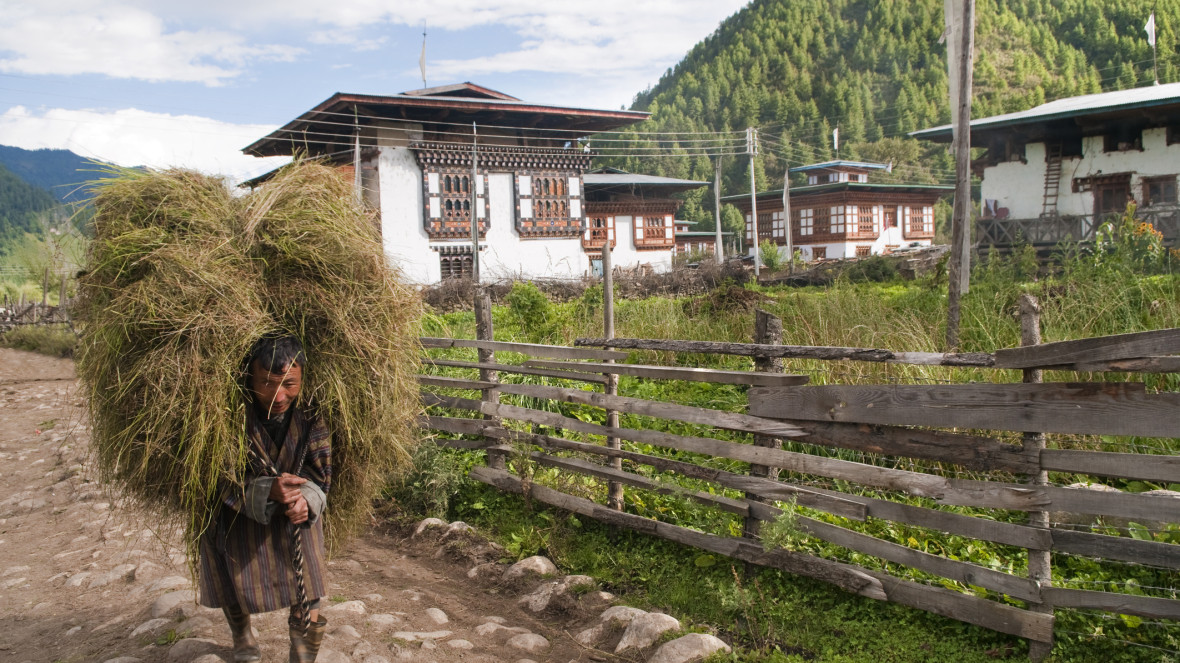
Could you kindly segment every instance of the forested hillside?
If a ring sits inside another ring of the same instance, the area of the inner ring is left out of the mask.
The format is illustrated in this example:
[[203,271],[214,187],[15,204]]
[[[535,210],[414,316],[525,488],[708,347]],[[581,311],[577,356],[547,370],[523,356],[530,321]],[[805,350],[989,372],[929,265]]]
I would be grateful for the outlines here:
[[[945,45],[938,43],[943,30],[943,3],[939,0],[756,0],[721,24],[715,33],[697,45],[651,89],[636,96],[633,108],[654,113],[650,120],[632,129],[641,132],[739,132],[748,127],[761,127],[761,156],[756,170],[760,188],[778,188],[785,164],[796,165],[833,158],[832,129],[839,128],[841,157],[896,162],[893,179],[924,182],[950,181],[954,166],[944,146],[917,143],[904,137],[908,131],[949,122]],[[1151,84],[1152,54],[1143,27],[1151,11],[1156,11],[1159,76],[1162,83],[1180,80],[1175,27],[1180,26],[1180,3],[1145,0],[978,0],[977,13],[974,116],[978,117],[1027,108],[1057,98]],[[636,154],[662,145],[649,139],[626,144],[628,156],[602,159],[610,165],[633,171],[712,180],[712,165],[697,144],[681,142],[674,149],[688,156],[653,158]],[[724,192],[748,191],[747,158],[725,157]],[[711,220],[711,193],[700,191],[683,208],[684,217],[697,221]],[[740,133],[722,137],[741,141]]]
[[86,192],[82,184],[102,177],[101,164],[80,156],[69,150],[54,149],[27,150],[16,147],[0,145],[0,163],[26,182],[49,192],[60,202],[78,202],[85,199]]
[[3,254],[7,245],[27,232],[40,234],[39,215],[45,213],[58,205],[58,201],[44,189],[31,185],[0,164],[0,254]]

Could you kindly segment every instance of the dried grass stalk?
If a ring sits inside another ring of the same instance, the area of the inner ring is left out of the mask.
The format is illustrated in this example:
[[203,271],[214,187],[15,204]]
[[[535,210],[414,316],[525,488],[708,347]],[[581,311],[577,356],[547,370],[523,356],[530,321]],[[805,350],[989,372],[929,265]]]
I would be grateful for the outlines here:
[[412,425],[419,408],[416,381],[420,304],[418,295],[386,261],[372,216],[355,202],[351,185],[332,168],[300,161],[285,168],[267,185],[245,197],[233,197],[223,180],[187,171],[123,171],[99,184],[94,202],[96,235],[81,288],[80,312],[85,324],[78,351],[78,372],[91,401],[92,446],[103,480],[170,523],[183,524],[190,553],[214,514],[219,485],[242,482],[245,463],[243,359],[255,339],[273,332],[292,333],[304,343],[309,358],[302,403],[315,403],[333,432],[333,480],[326,519],[330,540],[336,544],[367,522],[372,502],[389,478],[406,468],[415,438]]

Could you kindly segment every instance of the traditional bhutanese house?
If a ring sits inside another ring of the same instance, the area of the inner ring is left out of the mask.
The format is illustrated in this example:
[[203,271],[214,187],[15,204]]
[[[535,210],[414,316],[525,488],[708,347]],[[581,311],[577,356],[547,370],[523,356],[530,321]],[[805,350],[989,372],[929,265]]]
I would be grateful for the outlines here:
[[601,274],[601,257],[603,245],[610,240],[612,265],[616,267],[648,266],[656,270],[669,267],[676,248],[676,232],[674,215],[683,202],[670,195],[706,186],[708,182],[629,173],[611,168],[603,168],[586,173],[584,177],[587,224],[582,239],[582,246],[590,260],[593,274]]
[[[674,255],[686,255],[696,252],[702,254],[715,254],[717,236],[715,231],[691,231],[691,222],[676,220],[675,225],[675,244]],[[727,246],[732,236],[730,232],[722,232],[723,246]]]
[[[1061,241],[1092,241],[1100,224],[1112,215],[1122,215],[1130,201],[1137,203],[1139,216],[1155,225],[1171,243],[1180,242],[1180,218],[1178,214],[1177,177],[1180,172],[1180,82],[1162,85],[1060,99],[1023,111],[978,119],[971,121],[971,146],[986,150],[973,164],[974,172],[982,178],[982,212],[975,236],[977,245],[1009,246],[1022,242],[1050,248]],[[910,133],[917,138],[945,143],[952,140],[952,128],[948,125]]]
[[[303,155],[327,159],[353,174],[365,200],[378,211],[385,253],[415,282],[432,283],[448,277],[471,276],[473,259],[472,218],[477,219],[480,278],[581,277],[590,271],[590,253],[584,248],[588,193],[583,180],[593,155],[578,139],[641,121],[649,115],[642,112],[585,109],[529,103],[470,82],[385,96],[338,93],[243,150],[255,156]],[[615,218],[648,217],[643,205],[613,214]],[[648,235],[635,233],[648,250]],[[660,208],[660,224],[668,212]]]
[[[806,260],[838,259],[881,254],[903,246],[926,246],[932,243],[934,235],[934,206],[938,199],[954,188],[948,186],[920,184],[873,183],[868,181],[869,172],[887,169],[885,164],[848,161],[831,161],[789,169],[791,173],[807,173],[807,186],[791,187],[790,194],[792,244]],[[787,229],[783,213],[783,190],[756,193],[759,242],[769,240],[780,246],[785,246]],[[749,194],[726,196],[722,201],[739,207],[746,219],[745,239],[748,247],[752,245],[754,234]]]

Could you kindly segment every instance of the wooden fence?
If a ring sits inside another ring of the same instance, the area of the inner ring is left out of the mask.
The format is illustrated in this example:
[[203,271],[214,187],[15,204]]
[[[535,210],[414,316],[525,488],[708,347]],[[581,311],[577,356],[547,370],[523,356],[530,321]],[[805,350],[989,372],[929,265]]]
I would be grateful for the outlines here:
[[[1050,523],[1067,513],[1152,523],[1180,523],[1180,497],[1054,485],[1050,472],[1180,484],[1180,456],[1046,448],[1046,434],[1180,438],[1180,393],[1151,393],[1137,381],[1041,383],[1041,371],[1180,373],[1180,328],[1040,345],[1035,302],[1026,300],[1024,347],[968,355],[780,345],[781,323],[760,311],[756,344],[612,338],[579,340],[576,347],[440,338],[422,338],[425,349],[477,348],[479,361],[427,358],[433,366],[479,370],[479,379],[422,375],[425,403],[433,409],[422,425],[437,432],[465,436],[438,440],[441,445],[488,451],[488,465],[470,471],[475,480],[613,525],[644,532],[738,560],[824,580],[856,594],[906,605],[1030,640],[1032,658],[1044,657],[1053,639],[1054,608],[1090,609],[1157,619],[1180,620],[1180,599],[1166,598],[1054,586],[1051,552],[1180,570],[1180,545],[1073,529]],[[997,381],[1022,376],[1020,383],[809,385],[807,376],[782,373],[781,358],[964,367],[996,372]],[[1028,573],[1016,574],[914,548],[801,513],[796,506],[858,522],[877,518],[1026,550]],[[765,549],[758,539],[759,523],[777,520],[787,511],[796,530],[835,545],[957,583],[962,592],[783,548]],[[744,519],[743,537],[706,533],[627,512],[622,486],[682,496]],[[748,409],[743,413],[617,395],[613,387],[618,376],[747,385]],[[505,456],[523,450],[534,463],[608,481],[610,498],[605,505],[525,480],[507,470]],[[631,350],[755,357],[755,372],[626,363]],[[640,415],[752,435],[752,444],[620,425],[610,413]],[[620,440],[750,464],[748,473],[724,471],[686,460],[630,451]],[[622,469],[622,460],[712,484],[714,491],[698,491]],[[595,423],[560,414],[561,403],[601,408],[605,414]],[[819,446],[826,454],[783,449],[783,439]],[[483,301],[479,337],[491,338],[490,305]],[[505,351],[534,357],[518,365],[497,361],[494,356]],[[532,376],[525,385],[500,381],[501,373]],[[585,388],[534,383],[551,378],[584,383]],[[530,407],[504,402],[505,396],[527,397]],[[838,458],[842,450],[862,453],[857,461]],[[457,395],[454,389],[479,391],[477,399]],[[477,413],[476,417],[451,416],[457,411]],[[917,461],[902,470],[899,458]],[[972,508],[943,510],[938,504]],[[1011,511],[1028,513],[1014,520]]]

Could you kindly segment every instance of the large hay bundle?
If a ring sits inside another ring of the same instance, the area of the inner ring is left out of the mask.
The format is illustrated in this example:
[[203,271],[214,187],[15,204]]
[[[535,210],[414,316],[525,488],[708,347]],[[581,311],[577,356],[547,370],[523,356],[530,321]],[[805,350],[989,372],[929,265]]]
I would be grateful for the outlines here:
[[326,522],[331,540],[338,541],[365,522],[372,500],[387,479],[406,465],[414,439],[412,423],[419,410],[416,381],[420,298],[386,262],[373,220],[354,200],[351,185],[329,167],[299,162],[282,170],[263,189],[236,199],[221,180],[186,171],[126,171],[101,183],[95,198],[95,236],[86,275],[81,282],[83,329],[77,369],[89,396],[93,448],[103,480],[171,521],[184,523],[190,549],[210,522],[222,482],[241,483],[246,457],[242,361],[254,341],[266,333],[291,333],[303,342],[309,359],[301,402],[314,402],[333,433],[333,479]]

